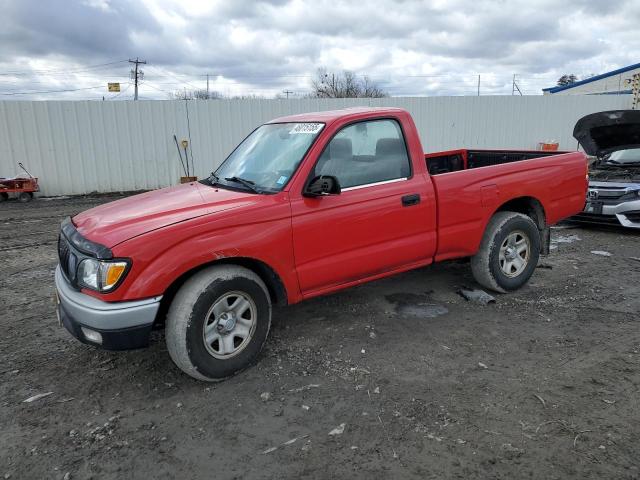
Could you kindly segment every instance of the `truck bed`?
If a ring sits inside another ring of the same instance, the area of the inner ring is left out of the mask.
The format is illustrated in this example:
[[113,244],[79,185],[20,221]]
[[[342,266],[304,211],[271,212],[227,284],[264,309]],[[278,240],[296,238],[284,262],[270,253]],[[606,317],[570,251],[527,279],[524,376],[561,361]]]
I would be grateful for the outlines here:
[[477,250],[486,224],[497,208],[509,201],[520,199],[534,199],[539,202],[544,214],[546,225],[552,225],[582,209],[585,200],[587,167],[585,155],[580,152],[563,152],[461,149],[424,155],[436,193],[437,203],[438,245],[435,261],[473,255]]
[[433,175],[489,166],[562,154],[567,152],[549,151],[513,150],[503,150],[460,149],[454,150],[424,154],[429,173]]

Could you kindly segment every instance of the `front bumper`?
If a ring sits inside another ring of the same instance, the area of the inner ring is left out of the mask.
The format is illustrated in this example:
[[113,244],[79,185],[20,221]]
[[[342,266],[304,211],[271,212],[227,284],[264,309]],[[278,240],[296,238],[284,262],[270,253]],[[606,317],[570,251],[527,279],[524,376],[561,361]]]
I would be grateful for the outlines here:
[[636,200],[623,201],[615,204],[603,204],[597,208],[594,208],[594,202],[587,201],[584,211],[572,218],[577,221],[591,223],[599,223],[617,225],[629,228],[635,228],[640,229],[640,199]]
[[108,303],[84,294],[72,288],[64,277],[58,265],[55,272],[55,281],[58,301],[57,310],[60,321],[69,332],[81,342],[111,350],[122,350],[138,348],[147,346],[154,321],[160,305],[161,296],[136,301],[118,302]]

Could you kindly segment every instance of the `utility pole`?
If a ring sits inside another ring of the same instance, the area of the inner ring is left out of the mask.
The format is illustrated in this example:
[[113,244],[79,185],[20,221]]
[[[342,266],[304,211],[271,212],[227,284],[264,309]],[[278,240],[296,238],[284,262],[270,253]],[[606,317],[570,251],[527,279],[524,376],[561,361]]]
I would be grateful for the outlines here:
[[129,59],[129,63],[135,64],[135,68],[131,70],[131,77],[134,81],[134,100],[138,100],[138,88],[139,80],[143,79],[144,73],[142,70],[139,70],[139,64],[145,64],[148,62],[139,60],[137,56],[135,60]]
[[294,92],[289,90],[285,90],[282,92],[286,95],[286,99],[290,98],[289,97],[289,94],[293,94]]
[[206,74],[206,95],[207,101],[210,97],[209,94],[209,74]]
[[477,96],[480,96],[480,86],[481,76],[482,75],[478,74],[478,78],[477,91]]

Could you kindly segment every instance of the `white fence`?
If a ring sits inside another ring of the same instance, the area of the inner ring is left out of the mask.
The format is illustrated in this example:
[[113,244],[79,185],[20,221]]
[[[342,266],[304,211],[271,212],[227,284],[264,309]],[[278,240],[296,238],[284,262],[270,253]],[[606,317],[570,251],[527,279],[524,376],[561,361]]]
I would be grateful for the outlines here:
[[190,138],[196,174],[201,177],[212,171],[253,128],[273,118],[288,114],[366,105],[402,107],[412,112],[426,152],[464,147],[477,148],[518,148],[535,149],[539,141],[558,140],[561,149],[574,150],[577,145],[571,134],[576,120],[585,114],[605,110],[631,108],[630,95],[552,96],[503,96],[358,99],[227,100],[205,101],[122,101],[118,102],[72,101],[0,101],[0,177],[18,174],[17,162],[22,162],[40,182],[43,195],[55,195],[152,189],[177,183],[181,170],[173,134],[179,139]]

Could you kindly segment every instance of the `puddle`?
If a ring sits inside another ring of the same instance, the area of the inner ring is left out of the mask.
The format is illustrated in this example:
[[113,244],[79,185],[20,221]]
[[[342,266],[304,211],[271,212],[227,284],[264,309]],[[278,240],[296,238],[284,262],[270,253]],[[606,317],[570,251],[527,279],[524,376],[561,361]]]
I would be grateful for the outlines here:
[[434,318],[448,313],[448,309],[442,305],[432,303],[428,295],[426,294],[398,293],[385,296],[386,300],[391,303],[395,304],[395,309],[396,313],[403,317]]

